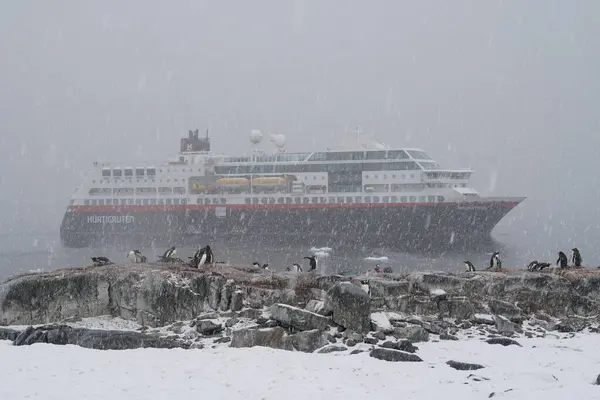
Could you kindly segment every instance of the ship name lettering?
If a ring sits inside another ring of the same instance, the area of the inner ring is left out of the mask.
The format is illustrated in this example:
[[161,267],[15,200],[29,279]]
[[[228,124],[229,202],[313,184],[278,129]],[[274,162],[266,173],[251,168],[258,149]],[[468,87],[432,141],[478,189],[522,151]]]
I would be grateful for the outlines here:
[[106,223],[111,224],[131,224],[135,222],[135,216],[99,216],[96,215],[92,216],[87,216],[87,223],[102,224]]

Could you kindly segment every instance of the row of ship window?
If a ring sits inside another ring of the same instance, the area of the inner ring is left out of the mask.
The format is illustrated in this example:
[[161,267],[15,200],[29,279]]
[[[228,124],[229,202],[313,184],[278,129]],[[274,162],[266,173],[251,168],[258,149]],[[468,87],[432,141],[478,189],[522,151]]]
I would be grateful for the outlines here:
[[254,174],[275,173],[305,173],[328,172],[351,172],[374,171],[390,171],[413,170],[421,170],[420,166],[414,161],[398,161],[394,162],[380,162],[358,163],[321,164],[311,163],[283,164],[247,165],[219,165],[214,167],[215,173],[219,175]]
[[[127,168],[123,169],[117,168],[113,169],[107,168],[102,169],[102,178],[108,178],[112,177],[117,178],[128,178],[130,179],[134,177],[145,177],[154,178],[156,175],[156,168],[150,167],[152,168]],[[193,172],[192,168],[187,169],[183,168],[179,171],[184,172]],[[166,172],[171,172],[171,169],[166,169]],[[200,172],[203,170],[199,167],[198,172]],[[173,169],[173,172],[176,172],[180,170]],[[163,168],[158,171],[163,173]]]
[[[407,203],[418,202],[422,203],[427,202],[444,202],[444,196],[342,196],[332,197],[319,196],[319,197],[245,197],[245,204],[349,204],[372,203]],[[176,199],[87,199],[84,200],[84,205],[88,206],[121,205],[187,205],[187,199]],[[214,205],[222,205],[227,204],[226,198],[197,198],[197,204]]]
[[322,196],[318,197],[280,197],[276,198],[272,197],[245,197],[245,204],[333,204],[349,204],[372,203],[388,203],[427,202],[444,202],[444,196],[356,196]]

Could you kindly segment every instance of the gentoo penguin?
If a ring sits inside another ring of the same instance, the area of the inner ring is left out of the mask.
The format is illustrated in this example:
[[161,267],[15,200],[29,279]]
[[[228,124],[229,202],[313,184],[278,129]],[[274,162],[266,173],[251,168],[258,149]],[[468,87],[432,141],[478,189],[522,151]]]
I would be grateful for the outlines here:
[[308,259],[309,261],[310,266],[309,271],[313,271],[316,270],[317,266],[317,261],[316,256],[312,256],[308,257],[303,257],[303,259]]
[[143,263],[147,262],[147,257],[143,255],[142,254],[139,250],[134,250],[136,257],[137,258],[139,263]]
[[559,251],[558,256],[557,263],[556,261],[557,266],[560,266],[560,268],[568,268],[568,261],[567,257],[565,253],[561,251]]
[[176,254],[176,248],[177,247],[173,246],[168,249],[165,252],[162,256],[159,256],[160,260],[165,262],[172,261],[173,256]]
[[392,268],[388,266],[389,267],[384,267],[383,272],[386,273],[393,273],[393,272]]
[[501,269],[501,265],[502,265],[499,255],[499,252],[497,251],[495,252],[494,252],[490,260],[490,264],[489,269]]
[[286,271],[301,272],[302,272],[302,270],[301,266],[297,263],[292,263],[294,264],[290,267],[289,265],[286,269]]
[[384,272],[383,271],[380,266],[379,264],[376,264],[375,268],[375,272],[380,273]]
[[550,267],[550,263],[538,263],[536,267],[538,271],[539,270],[543,270],[544,268],[548,268]]
[[527,270],[530,271],[534,271],[538,269],[538,261],[536,260],[531,262],[530,262],[527,267]]
[[208,245],[206,245],[204,249],[204,251],[207,256],[206,260],[206,264],[210,264],[214,263],[214,256],[211,247]]
[[466,260],[464,262],[466,269],[467,272],[475,272],[475,268],[473,264],[470,261]]
[[575,267],[581,267],[582,262],[582,258],[580,253],[578,249],[577,248],[573,248],[572,251],[572,257],[571,261]]
[[206,251],[206,247],[199,249],[194,257],[196,261],[196,268],[198,268],[202,266],[206,263],[208,256],[207,252]]
[[108,258],[100,256],[101,257],[91,257],[94,266],[100,266],[113,264]]
[[255,261],[255,262],[252,263],[253,267],[258,268],[260,268],[260,263],[259,263]]
[[270,264],[266,263],[262,265],[262,269],[267,270],[268,270],[268,265]]

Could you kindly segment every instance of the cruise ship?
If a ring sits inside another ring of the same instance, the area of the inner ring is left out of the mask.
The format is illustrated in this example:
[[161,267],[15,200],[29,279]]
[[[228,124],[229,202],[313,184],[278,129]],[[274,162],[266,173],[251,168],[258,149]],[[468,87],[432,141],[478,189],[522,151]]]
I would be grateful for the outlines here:
[[[180,141],[180,151],[173,160],[154,165],[109,164],[95,161],[70,200],[60,228],[61,241],[65,247],[85,247],[96,244],[121,243],[137,240],[180,243],[190,237],[202,236],[209,240],[220,237],[226,240],[257,240],[267,243],[276,242],[337,245],[372,244],[379,247],[424,249],[469,248],[490,240],[492,230],[503,217],[526,198],[522,197],[483,197],[469,185],[472,169],[444,169],[421,148],[394,148],[373,140],[357,140],[357,144],[313,152],[286,152],[284,135],[270,135],[270,140],[263,140],[263,134],[257,130],[251,131],[249,145],[255,148],[245,156],[227,156],[213,153],[209,135],[190,130]],[[263,152],[265,144],[273,150]]]

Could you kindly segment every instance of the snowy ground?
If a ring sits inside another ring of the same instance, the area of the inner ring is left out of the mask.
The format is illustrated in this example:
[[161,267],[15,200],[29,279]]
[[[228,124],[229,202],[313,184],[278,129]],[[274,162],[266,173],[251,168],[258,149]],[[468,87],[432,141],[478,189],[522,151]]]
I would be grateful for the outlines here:
[[[372,359],[366,352],[357,355],[335,354],[309,354],[264,348],[236,349],[224,347],[195,350],[180,350],[142,349],[122,351],[90,350],[71,345],[61,346],[42,344],[14,348],[9,341],[0,341],[0,399],[38,398],[47,400],[58,399],[163,399],[186,398],[235,399],[363,399],[367,396],[372,399],[488,399],[491,394],[494,399],[560,400],[574,398],[578,400],[600,399],[600,386],[593,385],[600,370],[600,357],[597,352],[599,340],[598,334],[581,334],[569,339],[518,339],[524,347],[491,345],[476,339],[420,343],[418,352],[424,363],[394,363]],[[445,364],[449,359],[483,364],[486,368],[475,371],[456,371]]]

